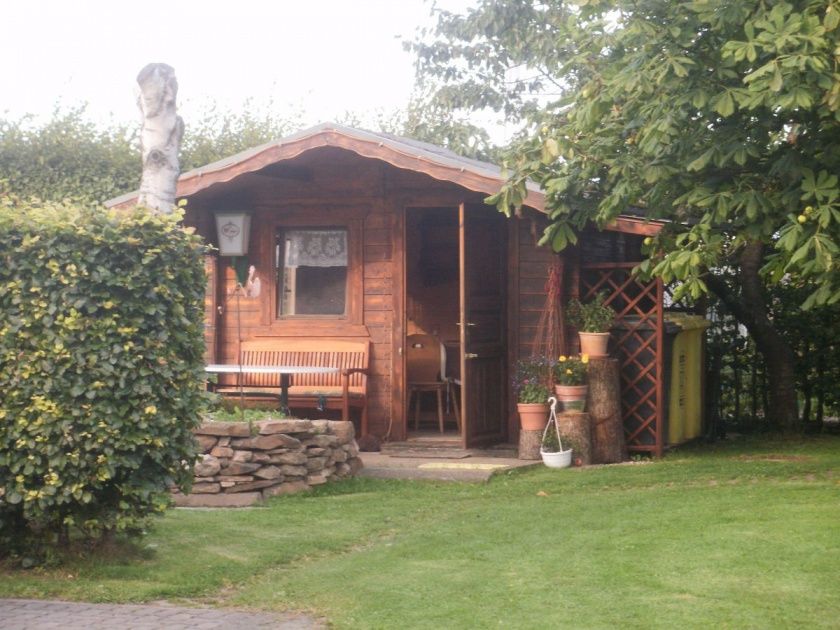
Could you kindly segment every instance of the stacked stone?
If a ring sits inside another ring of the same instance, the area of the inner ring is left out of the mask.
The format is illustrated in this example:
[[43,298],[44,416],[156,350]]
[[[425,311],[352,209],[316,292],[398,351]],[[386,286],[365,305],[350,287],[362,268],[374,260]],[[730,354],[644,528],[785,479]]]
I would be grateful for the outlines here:
[[286,419],[258,421],[251,424],[235,422],[205,422],[194,433],[202,455],[194,468],[195,478],[191,494],[174,493],[176,505],[196,507],[233,507],[249,505],[265,498],[307,490],[313,486],[354,475],[362,467],[352,422],[317,420]]

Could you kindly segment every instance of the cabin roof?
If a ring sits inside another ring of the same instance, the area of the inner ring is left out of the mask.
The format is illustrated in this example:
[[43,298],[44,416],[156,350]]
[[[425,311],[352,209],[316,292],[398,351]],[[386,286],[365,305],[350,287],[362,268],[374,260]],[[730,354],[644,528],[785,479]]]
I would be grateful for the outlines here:
[[[426,174],[436,179],[450,182],[470,190],[490,195],[497,193],[506,178],[502,169],[494,164],[457,155],[448,149],[409,138],[357,129],[333,123],[323,123],[291,135],[244,151],[181,174],[178,181],[176,197],[189,196],[216,184],[227,182],[243,174],[257,171],[271,164],[292,159],[307,151],[320,147],[336,147],[348,150],[365,157],[381,160],[396,167]],[[634,217],[620,217],[609,229],[654,235],[662,225]],[[536,183],[528,181],[524,205],[545,213],[545,196]],[[134,191],[106,201],[106,207],[127,206],[136,202],[140,191]]]

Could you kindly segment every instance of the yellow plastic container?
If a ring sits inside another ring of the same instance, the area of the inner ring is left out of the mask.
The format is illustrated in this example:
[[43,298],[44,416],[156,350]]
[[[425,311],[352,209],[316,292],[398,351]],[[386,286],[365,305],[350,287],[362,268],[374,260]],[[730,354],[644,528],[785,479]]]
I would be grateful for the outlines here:
[[677,333],[673,341],[671,356],[669,397],[668,430],[668,444],[678,444],[700,436],[703,431],[703,405],[704,333],[711,323],[701,316],[689,315],[678,313],[666,313],[665,320],[680,327],[681,331]]

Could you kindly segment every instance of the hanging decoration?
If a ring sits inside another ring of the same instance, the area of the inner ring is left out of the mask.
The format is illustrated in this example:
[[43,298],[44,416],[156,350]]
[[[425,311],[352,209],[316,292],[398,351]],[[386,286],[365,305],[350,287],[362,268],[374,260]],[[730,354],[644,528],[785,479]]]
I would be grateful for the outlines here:
[[548,270],[548,278],[545,285],[546,299],[538,324],[532,351],[532,357],[545,356],[555,360],[560,354],[565,354],[566,345],[565,336],[565,321],[562,304],[563,289],[564,259],[557,255]]

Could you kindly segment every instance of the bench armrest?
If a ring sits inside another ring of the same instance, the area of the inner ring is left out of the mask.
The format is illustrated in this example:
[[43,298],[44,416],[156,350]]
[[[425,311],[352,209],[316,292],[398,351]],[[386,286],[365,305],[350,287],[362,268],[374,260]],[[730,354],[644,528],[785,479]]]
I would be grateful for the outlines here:
[[362,373],[367,375],[369,372],[369,368],[342,368],[341,371],[342,376],[347,376],[353,373]]
[[368,374],[368,368],[341,368],[342,404],[342,420],[349,420],[349,383],[350,375],[356,373]]

